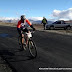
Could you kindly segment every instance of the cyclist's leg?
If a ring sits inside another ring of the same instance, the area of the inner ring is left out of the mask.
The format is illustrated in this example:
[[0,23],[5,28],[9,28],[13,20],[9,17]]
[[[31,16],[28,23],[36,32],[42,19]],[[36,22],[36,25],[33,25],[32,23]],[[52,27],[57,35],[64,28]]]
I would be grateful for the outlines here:
[[17,28],[17,30],[19,34],[19,35],[21,38],[21,43],[23,43],[22,39],[22,35],[21,30],[20,28]]
[[21,36],[21,30],[22,29],[18,28],[17,29],[19,36]]
[[24,44],[24,34],[22,34],[22,44]]
[[[19,28],[17,28],[18,33],[20,37],[21,45],[22,43],[22,38],[21,29]],[[20,48],[22,49],[18,49],[21,51],[23,50],[23,47]]]
[[[28,36],[26,34],[26,46],[28,43]],[[29,32],[29,31],[26,27],[24,30],[24,32],[30,33]]]
[[44,31],[45,29],[45,22],[44,24]]

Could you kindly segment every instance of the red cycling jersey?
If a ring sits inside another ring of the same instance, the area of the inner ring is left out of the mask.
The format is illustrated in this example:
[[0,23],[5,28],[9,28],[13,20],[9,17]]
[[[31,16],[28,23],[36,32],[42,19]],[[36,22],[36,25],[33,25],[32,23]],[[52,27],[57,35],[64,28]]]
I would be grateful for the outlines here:
[[[19,20],[17,26],[17,28],[21,28],[21,20]],[[26,19],[25,22],[27,23],[31,26],[32,25],[29,20]]]

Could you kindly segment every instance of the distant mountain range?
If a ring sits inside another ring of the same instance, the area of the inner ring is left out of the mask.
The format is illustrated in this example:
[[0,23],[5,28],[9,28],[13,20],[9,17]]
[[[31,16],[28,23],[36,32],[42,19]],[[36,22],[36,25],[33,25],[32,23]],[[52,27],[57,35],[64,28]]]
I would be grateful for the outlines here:
[[2,22],[11,23],[16,23],[20,20],[2,20]]
[[[17,20],[13,19],[15,20],[11,19],[13,20],[1,20],[1,21],[9,23],[16,23],[20,20],[19,19]],[[41,20],[35,20],[29,19],[29,21],[33,24],[41,24]],[[49,24],[54,22],[52,21],[48,21]]]

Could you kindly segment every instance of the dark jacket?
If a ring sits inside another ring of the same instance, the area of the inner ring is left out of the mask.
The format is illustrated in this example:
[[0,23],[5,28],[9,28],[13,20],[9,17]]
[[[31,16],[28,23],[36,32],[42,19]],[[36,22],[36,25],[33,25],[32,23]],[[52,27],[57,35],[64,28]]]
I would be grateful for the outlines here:
[[42,21],[43,24],[47,24],[47,19],[45,17]]

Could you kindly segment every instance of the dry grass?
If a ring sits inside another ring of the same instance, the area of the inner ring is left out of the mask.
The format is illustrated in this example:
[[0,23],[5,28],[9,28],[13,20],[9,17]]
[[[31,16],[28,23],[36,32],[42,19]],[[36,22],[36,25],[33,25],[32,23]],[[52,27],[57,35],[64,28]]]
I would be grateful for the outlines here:
[[[7,26],[16,27],[17,25],[17,23],[12,23],[0,22],[0,25],[3,26]],[[42,29],[43,27],[43,25],[41,24],[34,24],[33,26],[37,29]]]
[[32,25],[37,29],[35,30],[43,30],[43,25],[41,24],[36,24]]
[[15,27],[17,24],[16,23],[12,23],[0,22],[0,25],[3,26],[11,26]]

